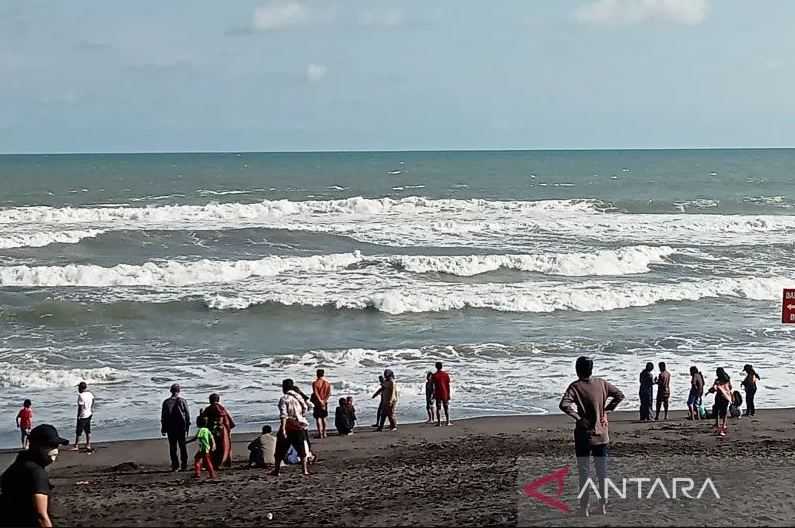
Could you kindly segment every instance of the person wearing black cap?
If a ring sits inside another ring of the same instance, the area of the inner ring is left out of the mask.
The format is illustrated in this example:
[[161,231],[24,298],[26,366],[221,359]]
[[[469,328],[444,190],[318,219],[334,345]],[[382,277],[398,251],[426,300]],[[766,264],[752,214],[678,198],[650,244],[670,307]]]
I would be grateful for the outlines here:
[[[171,396],[163,402],[161,416],[161,434],[168,437],[172,472],[178,469],[186,472],[188,464],[188,456],[186,442],[190,426],[190,415],[186,401],[180,397],[181,387],[175,383],[170,388]],[[179,460],[177,456],[177,447],[179,447]]]
[[56,460],[60,447],[68,444],[67,440],[60,437],[55,427],[48,424],[43,424],[34,428],[30,433],[28,449],[19,453],[16,459],[0,478],[0,526],[26,526],[51,527],[52,523],[48,512],[50,485],[46,467]]

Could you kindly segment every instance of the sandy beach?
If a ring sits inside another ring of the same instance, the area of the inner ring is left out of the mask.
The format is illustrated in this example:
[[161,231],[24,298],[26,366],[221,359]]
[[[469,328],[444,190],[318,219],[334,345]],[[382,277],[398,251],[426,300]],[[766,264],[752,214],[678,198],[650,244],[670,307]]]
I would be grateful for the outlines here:
[[[795,409],[763,410],[756,417],[730,421],[730,435],[722,439],[711,434],[712,421],[687,422],[682,412],[674,412],[668,422],[638,423],[634,411],[611,414],[611,478],[638,477],[669,479],[690,477],[696,481],[696,493],[704,479],[711,478],[721,500],[709,492],[700,499],[667,499],[659,489],[646,499],[647,485],[640,500],[632,487],[626,499],[611,498],[608,515],[581,519],[527,497],[522,490],[528,482],[565,467],[571,467],[560,499],[574,509],[577,477],[570,422],[565,416],[527,416],[469,419],[441,428],[419,424],[405,425],[395,432],[375,433],[363,427],[351,437],[333,437],[312,444],[320,458],[310,477],[302,477],[298,466],[287,466],[278,478],[267,475],[267,470],[246,468],[248,434],[234,437],[234,468],[221,471],[217,481],[194,481],[191,473],[170,473],[166,439],[97,444],[95,454],[63,452],[51,472],[54,519],[59,526],[173,526],[342,525],[346,526],[603,525],[764,525],[787,525],[795,517],[794,492],[788,480],[795,465]],[[0,466],[8,466],[14,451],[0,453]],[[556,497],[554,482],[540,491]]]

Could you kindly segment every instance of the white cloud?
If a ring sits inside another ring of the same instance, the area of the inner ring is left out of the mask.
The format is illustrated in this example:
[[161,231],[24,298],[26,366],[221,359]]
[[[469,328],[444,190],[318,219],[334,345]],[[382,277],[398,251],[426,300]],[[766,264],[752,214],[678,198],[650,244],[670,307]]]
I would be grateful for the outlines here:
[[275,0],[256,8],[254,15],[254,26],[257,30],[264,31],[271,31],[280,30],[297,26],[304,22],[307,18],[308,12],[307,8],[299,1],[293,1]]
[[576,9],[575,15],[578,20],[589,23],[612,25],[627,25],[653,21],[661,21],[691,25],[697,25],[705,19],[708,9],[708,0],[595,0]]
[[325,77],[329,69],[325,65],[311,64],[307,65],[306,73],[307,79],[311,82],[315,82],[319,81]]
[[403,23],[404,17],[402,10],[395,8],[389,8],[391,9],[379,10],[365,10],[359,14],[359,23],[364,26],[387,27],[398,27]]

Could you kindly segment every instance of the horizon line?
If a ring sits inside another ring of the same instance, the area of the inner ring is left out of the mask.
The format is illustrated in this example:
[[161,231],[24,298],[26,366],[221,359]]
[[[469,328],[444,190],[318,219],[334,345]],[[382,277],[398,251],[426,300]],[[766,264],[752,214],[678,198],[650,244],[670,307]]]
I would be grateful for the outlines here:
[[160,150],[134,151],[62,151],[46,152],[42,151],[12,152],[0,152],[0,156],[58,156],[81,155],[142,155],[209,154],[285,154],[376,153],[407,153],[460,152],[591,152],[614,151],[690,151],[713,150],[794,150],[795,146],[708,147],[704,146],[694,147],[623,147],[565,148],[560,147],[550,148],[451,148],[375,149],[344,149],[270,150]]

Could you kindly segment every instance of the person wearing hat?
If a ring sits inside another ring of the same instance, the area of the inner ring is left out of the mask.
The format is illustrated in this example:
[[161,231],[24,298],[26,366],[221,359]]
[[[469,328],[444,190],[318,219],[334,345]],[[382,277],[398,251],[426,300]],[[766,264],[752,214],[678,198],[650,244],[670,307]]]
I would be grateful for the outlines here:
[[86,382],[82,381],[78,385],[77,414],[76,435],[75,444],[73,448],[74,451],[79,451],[79,440],[81,435],[85,432],[86,444],[86,451],[91,452],[91,423],[93,415],[94,405],[94,396],[87,388]]
[[[172,472],[180,469],[186,472],[188,464],[188,455],[186,447],[186,441],[190,426],[190,415],[186,401],[180,397],[181,387],[175,383],[170,388],[171,396],[163,402],[161,416],[161,434],[168,437]],[[177,456],[177,447],[179,447],[179,460]]]
[[28,526],[51,527],[52,523],[48,512],[50,485],[46,468],[56,460],[60,446],[68,445],[68,440],[61,438],[54,426],[42,423],[30,432],[28,449],[20,452],[16,459],[0,477],[0,526]]

